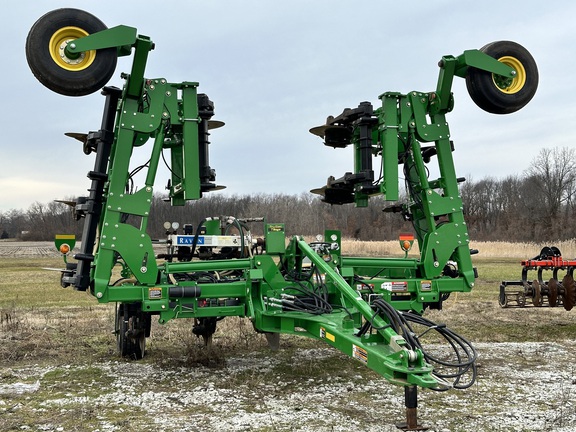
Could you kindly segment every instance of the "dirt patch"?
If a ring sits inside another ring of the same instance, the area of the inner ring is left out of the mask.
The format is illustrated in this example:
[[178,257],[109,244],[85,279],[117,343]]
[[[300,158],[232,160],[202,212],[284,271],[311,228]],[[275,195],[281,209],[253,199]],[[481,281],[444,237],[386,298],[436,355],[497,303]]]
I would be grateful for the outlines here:
[[0,244],[0,257],[12,257],[16,258],[31,257],[56,257],[61,255],[56,249],[53,242],[27,242],[3,241]]

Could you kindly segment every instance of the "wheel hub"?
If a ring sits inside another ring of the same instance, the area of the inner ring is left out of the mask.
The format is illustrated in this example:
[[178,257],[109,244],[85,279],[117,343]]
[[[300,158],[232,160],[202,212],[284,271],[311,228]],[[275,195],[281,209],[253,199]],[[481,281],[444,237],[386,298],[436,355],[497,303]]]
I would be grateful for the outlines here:
[[68,44],[77,39],[88,36],[87,32],[79,27],[67,26],[56,31],[52,36],[49,43],[49,51],[52,58],[55,63],[62,68],[71,71],[80,71],[89,67],[93,62],[96,56],[96,50],[75,54],[71,54],[67,48]]
[[66,49],[67,45],[75,39],[69,39],[62,42],[59,47],[59,54],[61,60],[69,65],[76,65],[81,64],[84,60],[86,56],[84,52],[79,53],[77,56],[73,57],[69,54],[67,54]]
[[498,61],[514,69],[514,77],[511,78],[497,75],[493,75],[493,81],[497,88],[504,93],[509,94],[514,94],[520,91],[524,86],[526,82],[526,72],[524,67],[520,61],[514,57],[510,56],[505,56],[498,59]]

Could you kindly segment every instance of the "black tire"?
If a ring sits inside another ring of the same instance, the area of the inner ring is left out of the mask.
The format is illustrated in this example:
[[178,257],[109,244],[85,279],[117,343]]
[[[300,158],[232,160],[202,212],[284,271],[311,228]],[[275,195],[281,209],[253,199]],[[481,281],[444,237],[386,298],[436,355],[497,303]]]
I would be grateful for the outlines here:
[[136,360],[141,360],[145,356],[146,336],[150,334],[149,325],[149,316],[141,312],[134,313],[128,305],[120,304],[117,311],[116,320],[117,350],[122,357],[127,357]]
[[510,85],[506,88],[502,88],[497,85],[498,77],[487,71],[470,67],[466,77],[466,83],[469,94],[475,103],[485,111],[496,114],[506,114],[514,112],[525,106],[533,97],[537,91],[539,77],[536,62],[530,53],[523,47],[515,42],[507,41],[499,41],[483,46],[480,51],[513,67],[520,66],[522,70],[517,70],[517,74]]
[[26,55],[29,66],[35,76],[43,85],[57,93],[69,96],[81,96],[90,94],[101,89],[109,81],[115,70],[117,61],[117,48],[109,48],[83,53],[81,59],[68,59],[59,48],[63,45],[65,40],[75,39],[107,29],[106,25],[94,16],[82,10],[67,8],[50,11],[37,20],[30,30],[26,42]]

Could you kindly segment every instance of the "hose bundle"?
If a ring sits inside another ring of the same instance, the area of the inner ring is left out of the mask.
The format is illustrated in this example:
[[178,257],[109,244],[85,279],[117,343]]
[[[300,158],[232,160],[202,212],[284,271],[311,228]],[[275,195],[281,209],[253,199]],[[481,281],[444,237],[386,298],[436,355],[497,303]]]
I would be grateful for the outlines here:
[[[371,306],[375,312],[371,319],[367,321],[356,335],[361,336],[370,329],[379,330],[390,327],[397,333],[403,337],[412,350],[419,349],[423,354],[425,360],[435,368],[434,375],[439,379],[450,384],[432,390],[443,391],[451,388],[464,389],[473,385],[477,376],[476,364],[477,354],[475,349],[470,342],[455,332],[447,328],[445,324],[437,324],[415,313],[398,311],[385,301],[381,299],[376,299]],[[424,335],[433,330],[448,343],[453,352],[451,357],[447,359],[432,354],[429,349],[424,348],[421,340]],[[385,319],[387,324],[378,328],[373,326],[373,318],[378,315]],[[425,331],[418,335],[415,330],[416,326],[425,327]]]

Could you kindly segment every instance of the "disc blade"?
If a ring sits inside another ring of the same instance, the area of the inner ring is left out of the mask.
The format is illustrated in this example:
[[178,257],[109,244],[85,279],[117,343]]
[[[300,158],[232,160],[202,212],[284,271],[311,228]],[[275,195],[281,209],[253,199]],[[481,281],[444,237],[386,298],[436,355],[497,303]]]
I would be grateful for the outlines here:
[[216,120],[209,120],[208,123],[208,129],[210,130],[219,128],[224,126],[225,124],[224,122]]
[[70,137],[82,142],[82,143],[86,143],[88,134],[84,133],[83,133],[68,132],[64,134],[69,137]]

